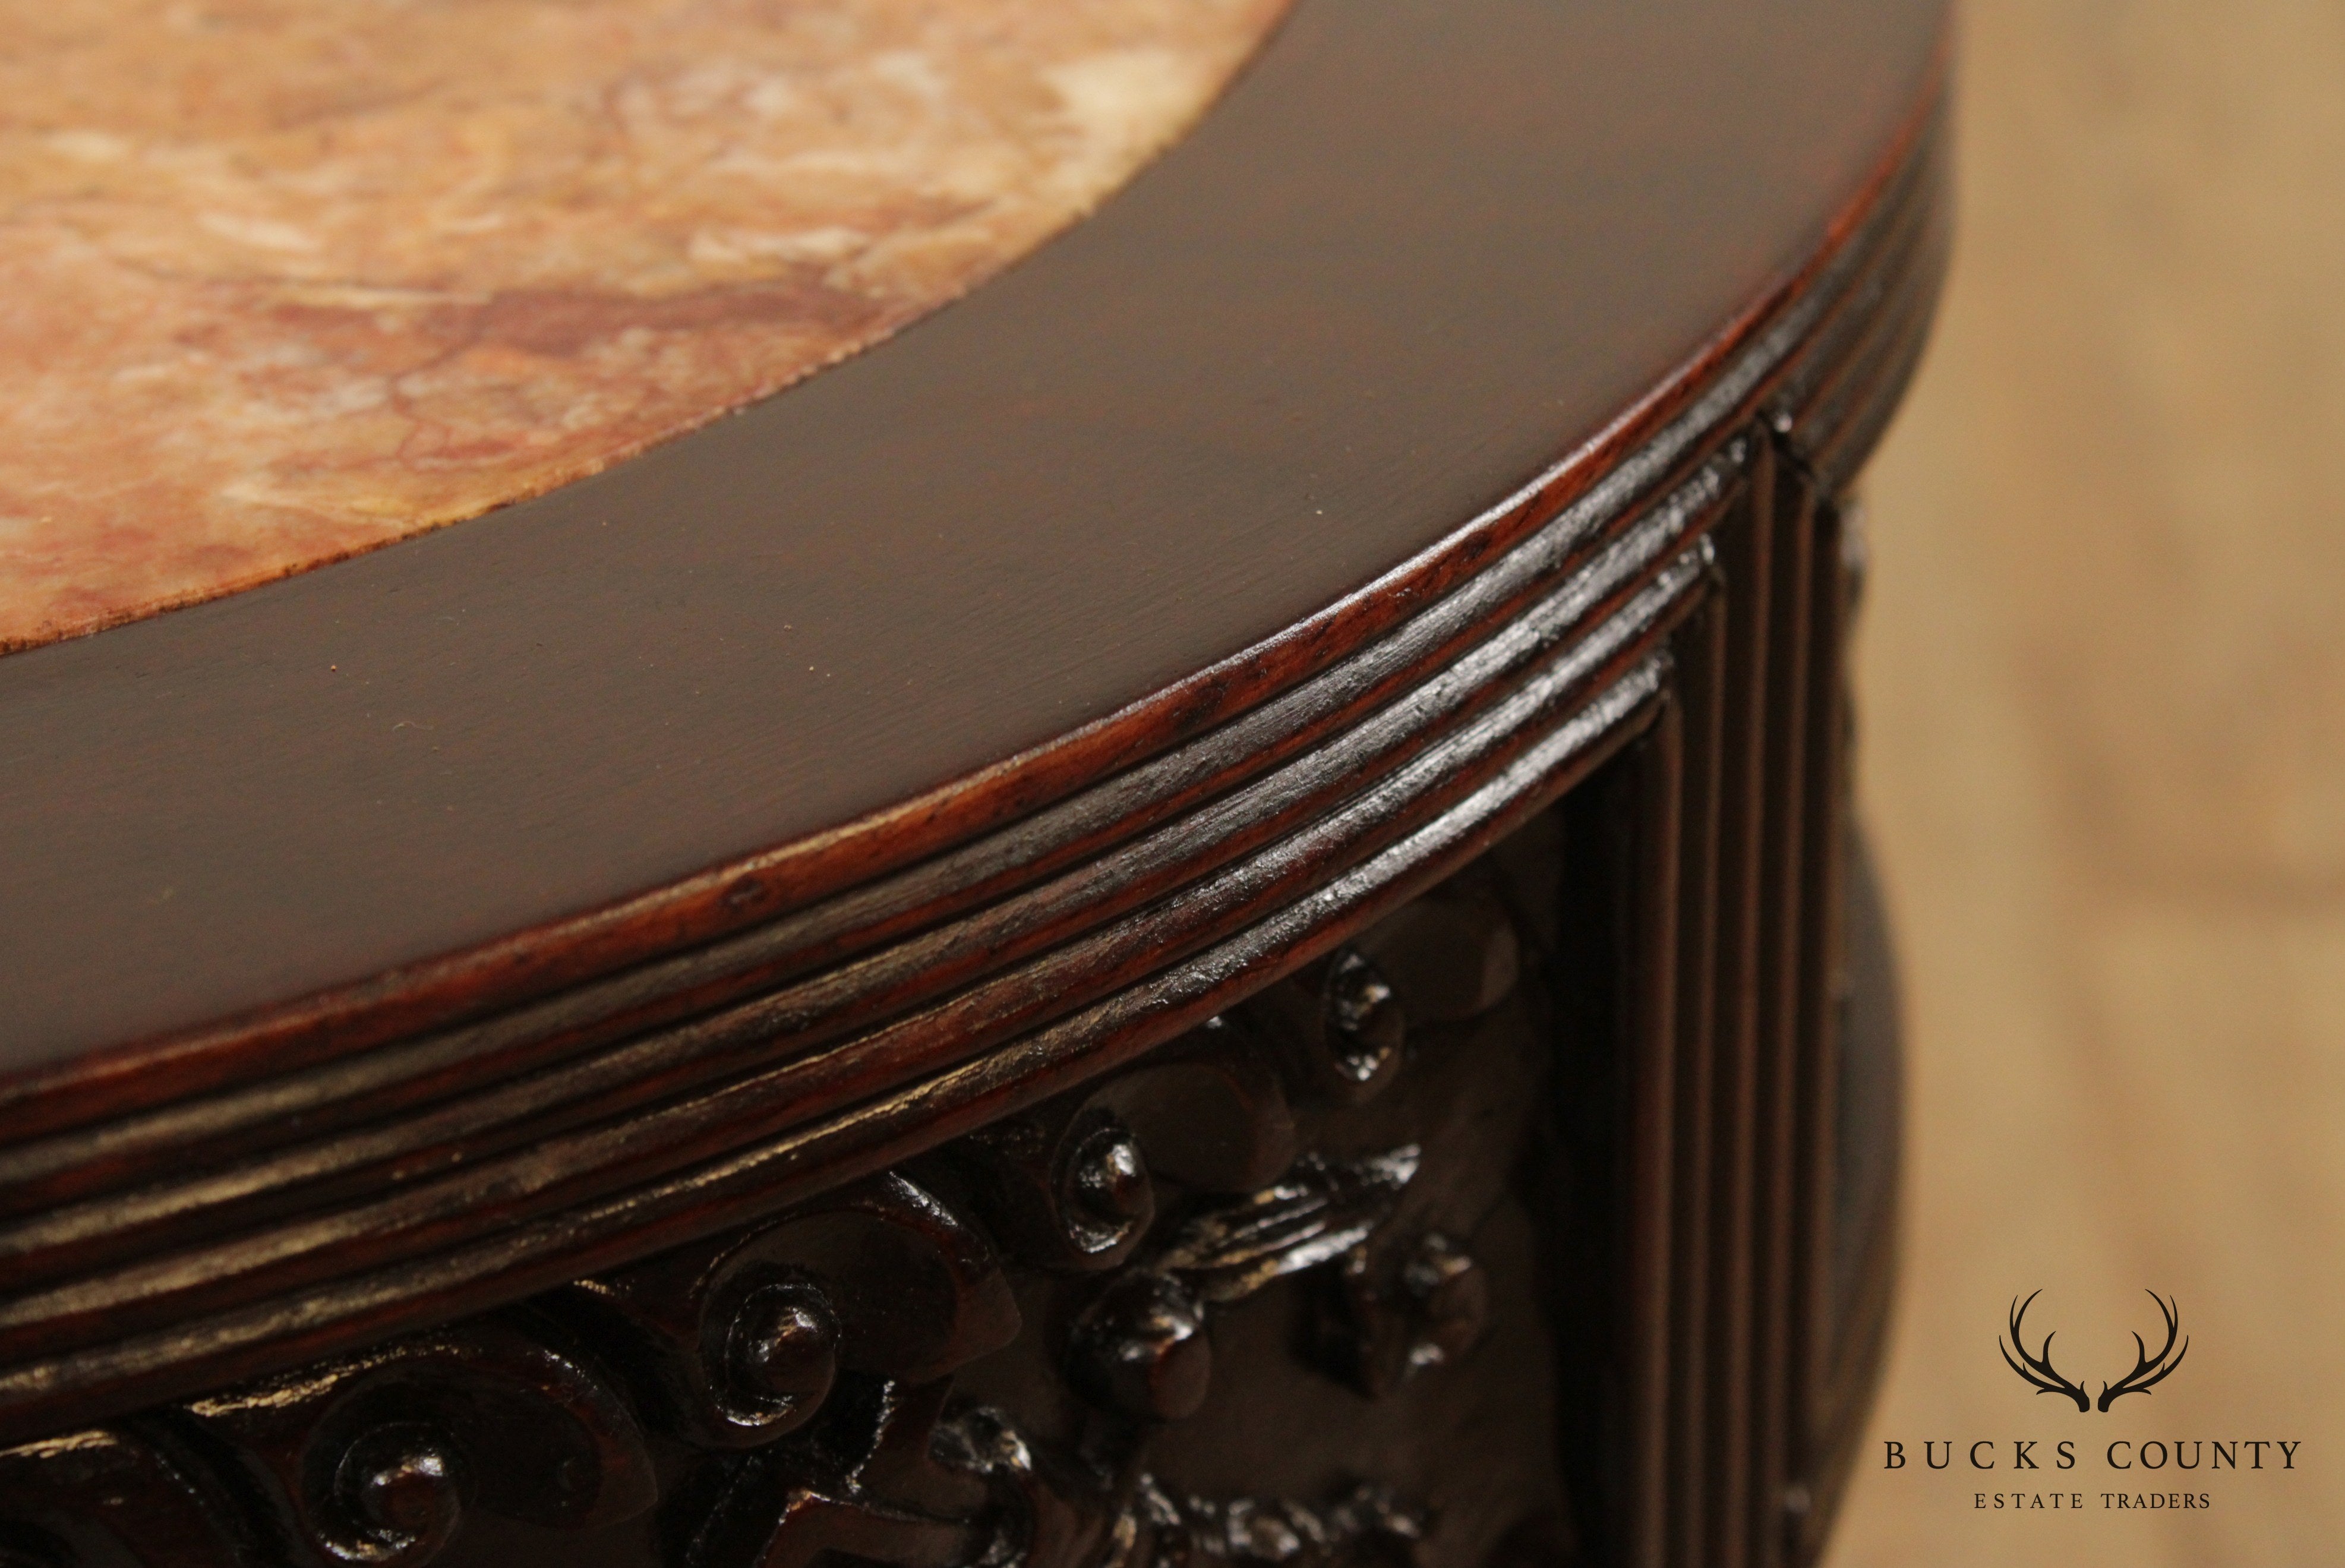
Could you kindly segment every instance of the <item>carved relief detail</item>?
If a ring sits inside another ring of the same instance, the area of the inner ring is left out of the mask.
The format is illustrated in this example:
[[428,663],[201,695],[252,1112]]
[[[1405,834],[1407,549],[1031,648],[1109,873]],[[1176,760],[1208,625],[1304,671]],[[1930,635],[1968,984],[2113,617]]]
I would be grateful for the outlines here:
[[[0,1563],[10,1568],[230,1563],[415,1568],[436,1558],[476,1514],[581,1531],[647,1517],[660,1560],[685,1568],[806,1568],[828,1556],[919,1568],[1190,1568],[1220,1563],[1349,1568],[1413,1563],[1429,1516],[1371,1481],[1325,1500],[1192,1496],[1149,1470],[1151,1434],[1198,1410],[1213,1379],[1212,1318],[1279,1281],[1315,1271],[1321,1370],[1373,1395],[1464,1354],[1483,1329],[1487,1286],[1457,1241],[1440,1232],[1398,1235],[1393,1225],[1426,1157],[1414,1142],[1341,1159],[1298,1147],[1297,1112],[1345,1114],[1381,1095],[1402,1069],[1413,1007],[1438,1024],[1487,1010],[1515,983],[1514,932],[1487,902],[1464,910],[1426,900],[1115,1076],[1011,1116],[779,1217],[556,1288],[519,1307],[148,1413],[136,1421],[0,1451]],[[1042,1441],[1007,1413],[955,1393],[955,1371],[1028,1333],[1013,1276],[1062,1278],[1079,1304],[1051,1333],[1065,1385],[1090,1409],[1080,1441]]]
[[658,1494],[643,1431],[633,1411],[596,1368],[551,1330],[515,1314],[411,1338],[188,1404],[167,1414],[197,1450],[222,1455],[244,1494],[266,1500],[261,1529],[275,1554],[305,1565],[355,1563],[409,1568],[437,1556],[473,1508],[548,1526],[583,1528],[624,1520],[651,1508]]

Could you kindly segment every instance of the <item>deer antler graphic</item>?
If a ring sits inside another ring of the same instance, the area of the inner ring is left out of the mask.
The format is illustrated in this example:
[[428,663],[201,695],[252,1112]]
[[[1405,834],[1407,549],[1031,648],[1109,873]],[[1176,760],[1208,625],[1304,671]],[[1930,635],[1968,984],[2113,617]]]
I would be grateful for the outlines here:
[[2048,1352],[2055,1333],[2046,1334],[2041,1350],[2035,1356],[2028,1355],[2021,1331],[2025,1312],[2040,1292],[2040,1288],[2023,1302],[2015,1298],[2009,1319],[2009,1334],[2018,1356],[2015,1360],[2013,1349],[2005,1348],[1999,1337],[1998,1345],[2008,1365],[2040,1393],[2059,1393],[2073,1400],[2081,1414],[2090,1410],[2090,1399],[2085,1390],[2063,1378],[2051,1364]]
[[2165,1343],[2155,1358],[2150,1355],[2141,1336],[2137,1333],[2137,1360],[2136,1368],[2114,1386],[2104,1383],[2096,1406],[2101,1412],[2107,1412],[2114,1400],[2134,1392],[2147,1392],[2178,1367],[2189,1346],[2187,1338],[2178,1352],[2174,1348],[2178,1330],[2178,1312],[2172,1298],[2160,1298],[2154,1290],[2148,1290],[2165,1319],[2167,1333]]

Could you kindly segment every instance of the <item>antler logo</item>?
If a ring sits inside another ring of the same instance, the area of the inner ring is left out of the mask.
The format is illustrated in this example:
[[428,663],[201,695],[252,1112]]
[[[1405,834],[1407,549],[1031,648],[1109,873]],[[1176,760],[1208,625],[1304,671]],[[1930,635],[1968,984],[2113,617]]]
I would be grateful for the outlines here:
[[[2015,1297],[2008,1321],[2010,1348],[1998,1337],[1998,1348],[2010,1368],[2040,1393],[2056,1393],[2074,1400],[2080,1414],[2096,1407],[2085,1390],[2058,1372],[2050,1359],[2054,1332],[2046,1331],[2040,1349],[2030,1355],[2021,1330],[2025,1314],[2041,1290],[2022,1300]],[[2141,1335],[2134,1334],[2138,1355],[2135,1369],[2114,1385],[2103,1382],[2096,1408],[2106,1414],[2114,1400],[2130,1393],[2147,1392],[2178,1368],[2189,1346],[2186,1338],[2178,1351],[2178,1312],[2173,1298],[2162,1298],[2153,1290],[2147,1292],[2157,1305],[2166,1325],[2166,1341],[2155,1358],[2150,1354]]]
[[2010,1337],[2018,1349],[2016,1356],[1998,1339],[1998,1348],[2009,1366],[2040,1393],[2057,1393],[2073,1399],[2080,1414],[2090,1410],[2090,1400],[2084,1389],[2071,1382],[2057,1372],[2049,1360],[2054,1332],[2046,1331],[2041,1351],[2030,1357],[2021,1332],[2025,1312],[2040,1293],[2040,1288],[2023,1302],[2015,1298],[2008,1323]]

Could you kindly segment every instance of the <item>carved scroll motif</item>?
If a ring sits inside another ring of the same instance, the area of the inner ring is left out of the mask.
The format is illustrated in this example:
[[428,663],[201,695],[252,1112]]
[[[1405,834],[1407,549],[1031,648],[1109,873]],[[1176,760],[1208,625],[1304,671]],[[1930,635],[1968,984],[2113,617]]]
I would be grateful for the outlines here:
[[658,1495],[645,1435],[633,1411],[591,1361],[545,1329],[517,1314],[418,1337],[191,1403],[171,1413],[206,1450],[228,1456],[245,1493],[265,1499],[269,1553],[306,1565],[360,1563],[411,1568],[440,1554],[473,1508],[549,1527],[589,1528],[631,1518],[652,1507]]

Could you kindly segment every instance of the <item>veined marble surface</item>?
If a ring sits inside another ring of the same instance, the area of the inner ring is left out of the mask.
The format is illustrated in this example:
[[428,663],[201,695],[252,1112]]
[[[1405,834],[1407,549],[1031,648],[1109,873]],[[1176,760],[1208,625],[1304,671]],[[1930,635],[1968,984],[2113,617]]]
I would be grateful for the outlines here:
[[1192,123],[1274,24],[1286,0],[0,0],[0,650],[51,640],[237,589],[474,515],[596,470],[872,343],[1015,259],[1092,206]]

